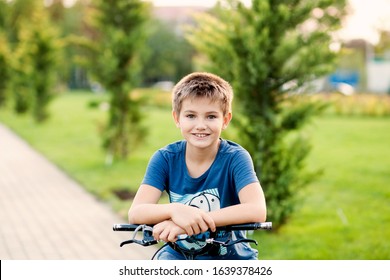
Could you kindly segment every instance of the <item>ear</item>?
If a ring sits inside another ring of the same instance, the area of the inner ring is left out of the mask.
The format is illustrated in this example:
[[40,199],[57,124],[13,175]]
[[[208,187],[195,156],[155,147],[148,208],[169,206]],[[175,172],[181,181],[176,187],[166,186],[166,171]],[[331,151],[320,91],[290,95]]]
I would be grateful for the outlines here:
[[179,116],[178,115],[173,109],[172,111],[172,115],[175,123],[178,128],[180,128]]
[[221,128],[225,129],[227,128],[232,118],[232,112],[230,112],[224,116],[223,121],[223,127]]

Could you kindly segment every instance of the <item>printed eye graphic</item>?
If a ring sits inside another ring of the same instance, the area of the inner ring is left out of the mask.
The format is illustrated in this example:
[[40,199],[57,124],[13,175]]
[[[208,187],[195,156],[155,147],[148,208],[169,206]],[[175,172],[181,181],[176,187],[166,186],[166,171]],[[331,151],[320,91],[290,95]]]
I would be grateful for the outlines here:
[[212,194],[204,193],[202,193],[197,196],[194,197],[188,204],[191,206],[196,207],[202,209],[206,211],[211,211],[215,210],[220,209],[220,202],[218,197]]

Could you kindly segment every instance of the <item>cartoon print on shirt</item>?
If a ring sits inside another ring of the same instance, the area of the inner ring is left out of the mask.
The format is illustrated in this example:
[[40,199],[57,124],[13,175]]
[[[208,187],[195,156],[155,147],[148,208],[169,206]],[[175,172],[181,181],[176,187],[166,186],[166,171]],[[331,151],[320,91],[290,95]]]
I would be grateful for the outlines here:
[[169,195],[172,203],[181,203],[199,208],[204,210],[208,212],[220,209],[221,205],[220,204],[220,198],[218,188],[211,188],[213,189],[208,189],[192,194],[185,194],[183,195],[170,191]]
[[188,205],[199,208],[207,212],[208,212],[220,209],[220,199],[216,195],[204,192],[203,192],[193,197],[188,203]]

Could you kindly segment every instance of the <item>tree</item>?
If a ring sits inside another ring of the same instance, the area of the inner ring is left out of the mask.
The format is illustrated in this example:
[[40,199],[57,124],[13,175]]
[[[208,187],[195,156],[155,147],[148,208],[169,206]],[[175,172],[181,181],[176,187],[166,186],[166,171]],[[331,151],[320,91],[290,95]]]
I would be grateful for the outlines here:
[[3,33],[0,28],[0,107],[4,105],[6,101],[7,90],[8,86],[8,82],[10,78],[10,60],[9,62],[10,52],[7,38],[4,31]]
[[9,67],[10,69],[9,61],[10,53],[7,34],[6,31],[8,20],[8,6],[6,2],[2,0],[0,0],[0,107],[3,106],[6,100],[6,92],[8,85],[8,81],[10,77],[10,72]]
[[142,118],[139,106],[139,101],[133,96],[132,91],[139,81],[140,63],[140,57],[142,53],[145,37],[143,27],[148,18],[148,6],[144,2],[137,0],[112,0],[108,1],[98,0],[96,3],[96,13],[97,27],[101,30],[100,37],[96,43],[97,56],[94,62],[94,68],[97,78],[111,95],[109,120],[105,130],[104,141],[104,145],[107,150],[109,158],[116,157],[125,158],[129,152],[129,147],[134,145],[145,135],[145,130],[141,125]]
[[149,53],[143,64],[142,77],[144,81],[144,84],[149,85],[162,80],[178,81],[182,77],[192,71],[192,63],[191,58],[194,52],[193,47],[185,39],[182,34],[178,34],[174,30],[175,26],[171,23],[159,19],[155,19],[149,23],[149,29],[150,29],[146,43],[146,47]]
[[13,72],[13,91],[15,95],[15,108],[17,112],[22,113],[31,108],[34,119],[38,122],[46,120],[48,116],[48,105],[54,94],[54,88],[56,84],[57,70],[59,59],[61,44],[58,32],[56,28],[52,26],[47,12],[41,3],[36,5],[30,12],[28,18],[20,18],[18,22],[17,36],[17,40],[14,46]]
[[8,35],[7,31],[9,24],[9,6],[5,0],[0,0],[0,107],[6,103],[7,95],[7,91],[9,84],[9,80],[11,75],[10,68],[10,61],[11,53],[10,46],[8,40]]
[[90,0],[78,0],[70,7],[65,7],[62,0],[52,0],[47,9],[50,14],[52,22],[56,25],[61,34],[61,38],[64,38],[63,57],[64,58],[61,62],[60,73],[60,82],[72,89],[90,89],[91,86],[88,75],[88,68],[87,63],[90,50],[88,46],[88,38],[93,38],[93,35],[89,32],[97,32],[90,26],[88,22],[91,13]]
[[388,60],[390,56],[390,31],[388,30],[380,29],[379,32],[379,41],[377,45],[376,45],[374,49],[375,51],[375,55],[377,59],[381,59]]
[[236,96],[235,103],[241,114],[235,117],[236,124],[240,132],[240,139],[253,157],[255,168],[265,192],[268,211],[268,219],[274,222],[276,228],[284,223],[295,208],[299,191],[312,179],[314,174],[305,169],[305,162],[310,150],[310,143],[301,132],[301,128],[322,109],[323,105],[310,102],[297,92],[310,81],[331,71],[336,55],[328,48],[331,41],[331,32],[338,28],[343,11],[344,0],[318,0],[314,1],[298,0],[253,0],[250,7],[244,6],[239,0],[224,1],[215,9],[213,14],[205,14],[197,18],[198,28],[189,30],[188,38],[201,54],[206,55],[208,64],[205,69],[215,72],[232,82]]
[[57,31],[52,25],[42,1],[38,0],[16,0],[12,1],[1,1],[0,6],[1,10],[0,15],[0,35],[2,43],[0,49],[0,69],[6,65],[5,71],[1,70],[0,95],[5,96],[2,92],[9,88],[12,93],[14,110],[18,113],[24,113],[31,110],[36,121],[40,122],[46,119],[48,115],[47,108],[50,100],[54,93],[55,77],[57,73],[58,55],[61,47]]
[[61,42],[59,38],[58,30],[52,26],[46,11],[42,8],[36,10],[32,20],[32,28],[27,36],[26,41],[29,45],[29,54],[31,58],[32,67],[33,71],[30,76],[33,83],[33,88],[34,100],[32,108],[33,108],[33,115],[36,121],[41,122],[45,120],[48,116],[48,105],[55,93],[54,90],[56,84],[58,72],[58,68],[60,59]]

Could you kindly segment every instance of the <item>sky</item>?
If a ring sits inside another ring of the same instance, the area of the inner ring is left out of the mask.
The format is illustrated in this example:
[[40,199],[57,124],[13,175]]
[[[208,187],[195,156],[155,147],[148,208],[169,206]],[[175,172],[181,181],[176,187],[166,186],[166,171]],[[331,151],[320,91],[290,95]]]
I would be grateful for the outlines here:
[[390,0],[349,0],[350,4],[354,10],[352,15],[347,18],[346,26],[341,33],[344,38],[352,39],[355,38],[363,38],[375,44],[378,40],[377,28],[383,28],[390,31]]

